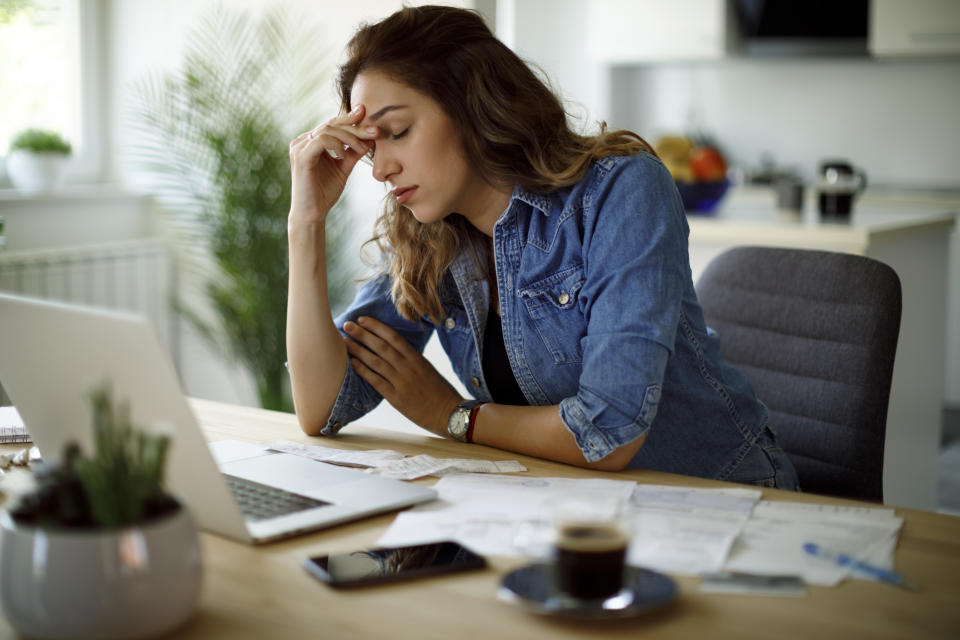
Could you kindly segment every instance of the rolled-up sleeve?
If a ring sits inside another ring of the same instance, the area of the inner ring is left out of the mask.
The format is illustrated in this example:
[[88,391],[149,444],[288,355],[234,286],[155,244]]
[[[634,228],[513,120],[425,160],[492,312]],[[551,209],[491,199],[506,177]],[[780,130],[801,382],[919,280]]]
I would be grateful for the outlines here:
[[675,343],[685,287],[690,277],[685,213],[670,174],[657,159],[643,153],[624,162],[617,162],[584,193],[583,239],[584,281],[581,304],[587,320],[587,334],[582,340],[583,362],[577,394],[560,401],[560,417],[589,461],[596,461],[646,433],[653,423],[660,400],[665,371]]
[[[348,309],[334,320],[337,329],[347,338],[342,326],[348,321],[355,321],[361,316],[372,317],[390,326],[399,333],[421,354],[434,329],[433,325],[426,320],[419,322],[412,322],[400,316],[390,297],[390,286],[389,277],[384,273],[367,281],[360,289]],[[361,417],[376,407],[383,399],[381,395],[355,372],[349,362],[345,375],[328,420],[322,431],[323,435],[334,435],[344,426]]]

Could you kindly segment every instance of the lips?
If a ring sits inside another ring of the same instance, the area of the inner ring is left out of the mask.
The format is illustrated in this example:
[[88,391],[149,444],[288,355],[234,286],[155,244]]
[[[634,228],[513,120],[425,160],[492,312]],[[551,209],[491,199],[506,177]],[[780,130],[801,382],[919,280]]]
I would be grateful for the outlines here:
[[406,201],[410,199],[414,192],[418,188],[415,186],[408,187],[399,187],[393,190],[393,194],[397,199],[398,204],[403,205]]

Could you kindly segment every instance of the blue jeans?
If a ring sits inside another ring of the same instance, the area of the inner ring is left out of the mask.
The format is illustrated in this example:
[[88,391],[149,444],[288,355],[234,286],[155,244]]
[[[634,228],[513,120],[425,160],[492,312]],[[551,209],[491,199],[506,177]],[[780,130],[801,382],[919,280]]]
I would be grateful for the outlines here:
[[731,482],[738,482],[768,488],[775,488],[796,491],[800,490],[799,483],[795,469],[788,456],[777,443],[770,429],[766,427],[757,439],[756,446],[751,447],[743,459],[728,476],[718,479]]

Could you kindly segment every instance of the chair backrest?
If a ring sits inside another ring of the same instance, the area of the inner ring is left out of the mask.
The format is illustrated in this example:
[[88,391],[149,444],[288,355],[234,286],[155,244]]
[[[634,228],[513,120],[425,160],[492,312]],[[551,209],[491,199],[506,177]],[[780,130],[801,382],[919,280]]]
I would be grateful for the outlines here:
[[802,490],[810,492],[882,501],[882,473],[887,410],[901,315],[901,288],[898,276],[891,267],[867,257],[820,251],[759,247],[736,247],[714,258],[699,279],[696,288],[708,325],[718,332],[721,355],[744,372],[769,410],[769,422],[797,470]]

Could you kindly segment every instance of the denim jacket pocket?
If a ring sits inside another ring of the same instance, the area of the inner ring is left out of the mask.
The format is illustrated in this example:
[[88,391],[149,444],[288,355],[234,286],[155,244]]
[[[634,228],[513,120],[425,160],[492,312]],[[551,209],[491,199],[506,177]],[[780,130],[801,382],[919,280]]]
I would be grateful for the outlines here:
[[586,334],[586,323],[578,307],[578,298],[584,282],[584,271],[582,265],[577,265],[532,283],[524,287],[519,288],[518,293],[523,301],[528,315],[533,322],[541,339],[557,363],[578,363],[582,361],[582,350],[581,341]]

